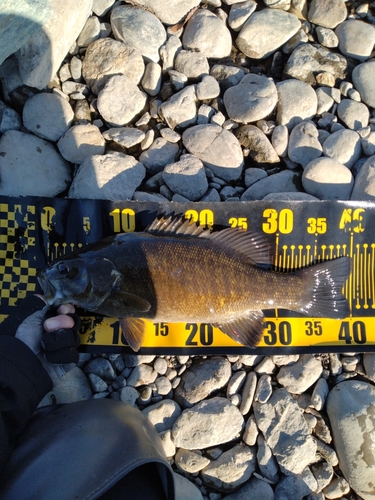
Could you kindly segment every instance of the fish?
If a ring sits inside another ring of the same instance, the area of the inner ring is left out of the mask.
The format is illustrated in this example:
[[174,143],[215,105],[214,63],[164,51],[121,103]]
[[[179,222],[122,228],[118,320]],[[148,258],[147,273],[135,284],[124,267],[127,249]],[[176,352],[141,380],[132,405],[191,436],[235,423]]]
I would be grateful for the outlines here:
[[144,231],[122,233],[105,238],[64,256],[37,273],[45,302],[55,307],[68,302],[96,314],[118,318],[125,338],[130,347],[137,352],[144,341],[145,321],[173,323],[181,322],[210,324],[218,328],[241,345],[252,348],[258,344],[262,336],[264,316],[263,311],[276,308],[294,311],[313,317],[343,318],[349,315],[348,303],[342,291],[351,270],[351,258],[343,257],[319,263],[290,272],[276,272],[273,266],[273,251],[268,236],[256,231],[231,228],[213,231],[179,215],[159,215]]

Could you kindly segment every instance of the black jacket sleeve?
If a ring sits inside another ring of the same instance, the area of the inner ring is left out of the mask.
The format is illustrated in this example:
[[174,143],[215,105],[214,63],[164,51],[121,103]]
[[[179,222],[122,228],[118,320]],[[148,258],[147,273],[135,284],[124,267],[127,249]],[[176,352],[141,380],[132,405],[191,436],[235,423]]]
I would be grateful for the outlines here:
[[22,431],[44,395],[53,387],[52,381],[35,354],[19,339],[9,335],[0,335],[0,472],[10,455],[16,438]]

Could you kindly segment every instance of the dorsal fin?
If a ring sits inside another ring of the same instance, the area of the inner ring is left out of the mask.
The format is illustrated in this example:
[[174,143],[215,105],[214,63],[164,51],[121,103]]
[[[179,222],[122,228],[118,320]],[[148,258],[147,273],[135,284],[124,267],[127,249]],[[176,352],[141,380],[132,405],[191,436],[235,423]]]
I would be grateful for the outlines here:
[[209,234],[209,238],[214,240],[235,250],[248,258],[252,264],[256,264],[273,265],[273,257],[269,238],[264,234],[253,231],[245,231],[241,229],[227,228],[223,230]]
[[227,246],[240,253],[248,259],[251,264],[261,264],[269,266],[273,264],[273,257],[269,238],[264,234],[252,231],[245,231],[241,229],[228,228],[215,232],[211,233],[210,229],[202,227],[197,223],[185,218],[183,214],[172,214],[168,215],[162,214],[155,219],[144,231],[160,236],[169,236],[173,235],[205,237],[213,240],[217,243]]
[[166,235],[177,235],[200,236],[206,236],[210,234],[210,230],[205,228],[190,220],[185,218],[183,214],[172,214],[168,215],[162,214],[155,219],[145,230],[146,232],[161,236]]

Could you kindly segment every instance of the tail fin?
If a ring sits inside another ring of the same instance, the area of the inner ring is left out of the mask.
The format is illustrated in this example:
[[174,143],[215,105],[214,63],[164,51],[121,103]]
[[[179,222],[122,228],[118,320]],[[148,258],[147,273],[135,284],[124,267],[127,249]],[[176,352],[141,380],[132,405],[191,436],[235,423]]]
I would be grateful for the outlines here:
[[306,288],[303,295],[304,299],[302,303],[306,304],[299,310],[308,316],[317,317],[325,317],[329,318],[340,319],[348,316],[350,314],[348,301],[342,293],[342,289],[351,271],[351,259],[348,257],[342,257],[331,261],[324,262],[303,270],[306,275]]

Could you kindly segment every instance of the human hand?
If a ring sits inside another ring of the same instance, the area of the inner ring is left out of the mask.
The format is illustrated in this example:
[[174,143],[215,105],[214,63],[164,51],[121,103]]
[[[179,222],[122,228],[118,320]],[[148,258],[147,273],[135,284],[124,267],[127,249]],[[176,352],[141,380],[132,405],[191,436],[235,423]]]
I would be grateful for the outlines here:
[[[80,326],[80,319],[75,313],[74,305],[66,304],[59,307],[54,315],[48,314],[48,307],[46,306],[26,318],[19,326],[16,333],[16,337],[22,341],[35,353],[42,363],[55,385],[57,385],[61,379],[68,371],[74,367],[78,360],[78,353],[79,339],[78,330]],[[46,320],[46,313],[49,317]]]

